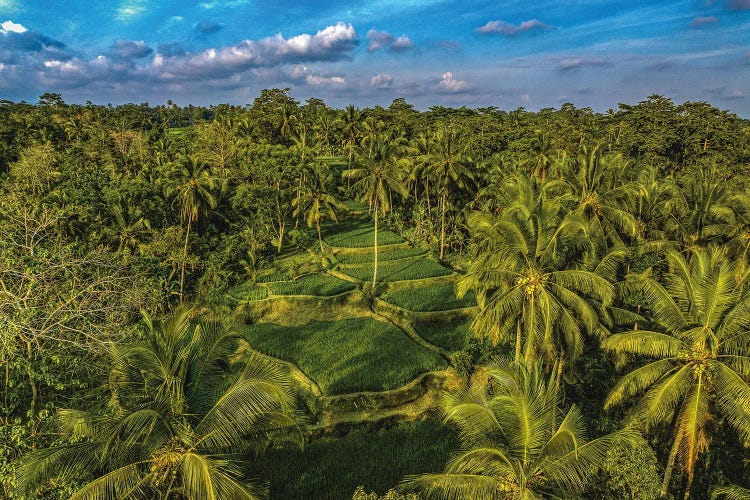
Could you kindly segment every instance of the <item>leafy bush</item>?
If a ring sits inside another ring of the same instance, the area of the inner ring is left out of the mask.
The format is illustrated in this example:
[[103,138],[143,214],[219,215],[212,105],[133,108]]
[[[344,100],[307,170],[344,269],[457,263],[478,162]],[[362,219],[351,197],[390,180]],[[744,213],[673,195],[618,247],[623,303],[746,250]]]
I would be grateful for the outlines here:
[[[378,280],[388,282],[419,279],[435,277],[451,274],[451,270],[442,266],[433,260],[420,257],[412,259],[403,259],[395,261],[386,261],[378,264]],[[373,273],[373,265],[372,263],[340,269],[340,271],[361,281],[371,280]]]
[[246,336],[253,347],[269,355],[294,362],[303,371],[315,380],[327,395],[342,394],[361,391],[381,391],[400,387],[424,372],[446,368],[446,362],[435,353],[415,343],[403,332],[391,324],[367,318],[357,318],[332,322],[318,322],[300,326],[282,326],[274,324],[255,324],[246,327]]
[[333,500],[349,500],[357,487],[362,486],[365,490],[383,493],[399,484],[405,475],[441,471],[452,453],[459,446],[455,432],[432,419],[402,424],[391,428],[370,432],[364,429],[353,430],[341,438],[325,438],[314,441],[303,450],[295,449],[271,449],[255,463],[252,471],[254,475],[270,480],[270,498],[287,500],[323,498]]
[[331,296],[355,289],[357,285],[353,283],[344,281],[324,273],[316,273],[304,276],[292,281],[278,282],[269,284],[272,293],[278,295],[300,295]]
[[659,498],[660,494],[661,482],[657,465],[657,458],[654,452],[646,441],[641,439],[635,445],[619,444],[609,449],[603,466],[597,481],[592,481],[587,491],[589,498],[599,498],[603,500],[628,499],[639,499],[647,500]]
[[426,286],[401,289],[386,293],[382,298],[387,302],[411,311],[435,311],[448,310],[476,306],[476,297],[473,290],[466,294],[463,298],[459,299],[456,295],[453,283],[439,283]]

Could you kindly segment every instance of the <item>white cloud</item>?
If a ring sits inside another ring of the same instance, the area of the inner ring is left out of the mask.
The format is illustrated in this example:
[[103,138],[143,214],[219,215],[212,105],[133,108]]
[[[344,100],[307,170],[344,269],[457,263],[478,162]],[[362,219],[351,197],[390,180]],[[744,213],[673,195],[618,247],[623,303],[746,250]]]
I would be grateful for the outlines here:
[[389,50],[394,51],[404,51],[409,49],[413,46],[412,42],[408,36],[402,35],[395,40],[390,47]]
[[525,93],[521,95],[520,98],[522,102],[527,102],[531,101],[531,96],[527,93]]
[[20,10],[18,2],[15,0],[0,0],[0,10],[7,12],[14,12]]
[[386,73],[382,73],[376,75],[371,78],[370,83],[371,86],[378,89],[388,89],[393,87],[394,81],[392,75]]
[[118,21],[125,22],[144,13],[147,9],[148,4],[147,0],[124,0],[117,9],[117,14],[116,18]]
[[235,45],[207,49],[200,52],[169,55],[161,53],[156,55],[152,62],[152,68],[159,71],[157,76],[169,79],[178,77],[187,78],[200,78],[210,75],[220,76],[259,67],[280,65],[303,61],[314,61],[337,60],[349,58],[358,41],[357,33],[351,24],[340,22],[333,26],[329,26],[313,35],[303,34],[286,39],[281,34],[260,40],[245,40]]
[[604,58],[598,57],[573,57],[569,58],[560,59],[559,65],[559,69],[563,71],[578,69],[578,68],[586,66],[603,66],[607,64],[607,62]]
[[5,68],[5,64],[1,63],[0,64],[0,71],[4,70]]
[[449,71],[444,73],[438,85],[439,89],[447,93],[454,94],[468,92],[475,90],[477,86],[472,83],[464,80],[456,80],[452,72]]
[[22,25],[14,22],[10,20],[0,23],[1,30],[0,28],[0,33],[4,35],[11,33],[16,33],[20,34],[28,31],[28,29]]
[[517,25],[499,20],[490,21],[476,30],[477,32],[485,34],[502,34],[510,36],[514,36],[521,32],[547,30],[553,28],[537,19],[532,19],[530,20],[524,21]]
[[379,31],[374,29],[370,29],[367,33],[368,45],[368,51],[371,52],[378,50],[389,45],[394,41],[394,37],[389,33],[385,31]]
[[324,75],[312,73],[308,67],[303,65],[299,65],[294,67],[289,75],[291,79],[300,83],[304,82],[305,84],[315,86],[341,85],[347,82],[344,77],[339,75]]

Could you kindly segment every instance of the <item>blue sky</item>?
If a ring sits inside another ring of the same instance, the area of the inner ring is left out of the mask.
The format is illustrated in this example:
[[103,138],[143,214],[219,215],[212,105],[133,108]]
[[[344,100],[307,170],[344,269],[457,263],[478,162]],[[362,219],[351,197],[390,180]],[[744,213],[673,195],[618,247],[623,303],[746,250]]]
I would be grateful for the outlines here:
[[40,92],[60,92],[67,102],[123,103],[134,102],[164,103],[170,98],[179,104],[250,103],[263,88],[290,87],[297,100],[320,97],[333,106],[387,104],[399,96],[421,109],[434,105],[539,109],[569,103],[605,111],[620,102],[635,103],[656,92],[680,101],[706,101],[750,118],[750,0],[618,1],[565,1],[317,0],[204,0],[195,2],[162,0],[0,0],[0,98],[35,102]]

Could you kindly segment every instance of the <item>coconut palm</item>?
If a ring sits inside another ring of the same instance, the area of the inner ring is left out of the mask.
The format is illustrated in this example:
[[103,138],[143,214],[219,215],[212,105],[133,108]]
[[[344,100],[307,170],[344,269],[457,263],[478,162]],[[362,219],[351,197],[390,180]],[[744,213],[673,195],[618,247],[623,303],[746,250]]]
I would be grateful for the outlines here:
[[736,263],[726,261],[724,249],[693,249],[688,258],[673,250],[666,253],[670,271],[664,278],[664,285],[646,275],[629,276],[624,289],[625,293],[639,291],[649,312],[649,318],[654,326],[652,330],[634,330],[613,335],[603,341],[602,348],[613,352],[633,354],[649,360],[623,377],[611,391],[605,403],[607,408],[638,398],[631,415],[631,423],[647,431],[659,424],[672,423],[673,442],[666,466],[661,495],[666,495],[676,459],[687,475],[686,498],[690,491],[696,459],[710,445],[705,426],[715,412],[720,413],[745,442],[750,438],[750,316],[750,299],[745,289],[745,280],[736,280]]
[[345,170],[342,176],[357,180],[351,187],[360,193],[361,202],[367,203],[374,216],[374,268],[372,286],[375,287],[377,282],[378,258],[378,231],[379,215],[384,215],[391,209],[393,192],[400,196],[406,196],[406,189],[402,180],[403,176],[397,162],[398,142],[380,133],[371,139],[361,148],[358,161],[362,163],[360,167]]
[[476,291],[480,310],[471,327],[479,336],[488,337],[493,341],[515,342],[515,359],[530,362],[541,356],[549,366],[564,356],[573,363],[583,351],[583,333],[599,333],[600,326],[595,301],[601,306],[609,305],[613,298],[614,286],[595,271],[568,267],[573,256],[582,254],[586,243],[583,224],[574,217],[560,217],[561,207],[556,201],[545,199],[544,188],[536,188],[533,180],[522,176],[516,183],[518,192],[526,194],[525,198],[511,205],[498,215],[474,213],[469,216],[469,229],[478,245],[477,257],[457,286],[460,295],[472,290]]
[[577,197],[575,209],[588,224],[590,228],[589,232],[604,243],[622,244],[622,236],[635,237],[639,228],[636,219],[629,211],[632,202],[641,192],[640,184],[628,182],[626,178],[628,163],[621,154],[612,154],[604,155],[598,146],[590,149],[584,146],[575,163],[570,164],[570,168],[575,168],[576,172],[569,172],[567,177]]
[[298,439],[288,375],[276,364],[245,349],[238,333],[222,323],[186,309],[179,309],[166,322],[156,323],[146,316],[146,336],[142,341],[113,347],[111,380],[112,396],[109,411],[102,415],[75,410],[61,410],[58,416],[61,431],[72,442],[36,452],[21,466],[18,489],[28,493],[35,486],[54,479],[89,481],[71,498],[76,499],[138,498],[183,498],[187,499],[256,498],[258,492],[242,481],[239,457],[244,452],[260,453],[271,439],[289,438]]
[[305,219],[308,227],[315,225],[317,231],[321,254],[324,250],[321,228],[321,220],[326,217],[338,223],[336,210],[342,206],[333,195],[329,194],[332,178],[331,173],[323,170],[327,167],[323,165],[316,165],[313,169],[298,197],[293,200],[293,205],[295,209],[293,215],[297,218],[300,214],[305,213]]
[[440,199],[441,221],[440,252],[439,258],[442,262],[444,257],[446,216],[449,202],[449,195],[467,187],[473,176],[470,168],[471,160],[466,153],[466,140],[460,136],[454,128],[445,126],[437,130],[431,137],[432,146],[426,160],[427,173],[435,179]]
[[182,159],[171,173],[167,190],[168,195],[174,198],[173,204],[178,205],[180,217],[186,226],[183,261],[181,268],[179,299],[182,304],[184,293],[185,272],[187,260],[189,238],[192,224],[198,221],[201,214],[207,209],[216,207],[217,201],[212,191],[217,185],[217,179],[211,175],[207,165],[194,156],[186,155]]
[[750,490],[737,485],[728,485],[724,486],[716,486],[711,489],[711,500],[750,500]]
[[521,363],[502,364],[489,368],[489,384],[474,383],[469,388],[449,393],[444,398],[445,421],[458,429],[462,450],[451,460],[442,473],[422,475],[408,478],[405,487],[417,490],[427,498],[515,499],[566,498],[581,492],[606,458],[607,450],[616,443],[633,441],[638,435],[633,431],[621,431],[592,440],[587,439],[583,415],[576,406],[563,410],[558,383],[555,377],[546,377],[538,365],[531,366]]

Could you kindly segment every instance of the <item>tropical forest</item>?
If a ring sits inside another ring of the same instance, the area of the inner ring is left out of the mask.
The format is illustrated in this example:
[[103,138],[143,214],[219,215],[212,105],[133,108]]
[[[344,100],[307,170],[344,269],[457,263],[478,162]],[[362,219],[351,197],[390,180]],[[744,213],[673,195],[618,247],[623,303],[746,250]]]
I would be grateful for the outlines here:
[[701,101],[677,103],[658,94],[602,112],[567,104],[538,110],[431,106],[420,110],[401,97],[386,107],[333,107],[317,97],[298,101],[289,89],[264,89],[247,104],[204,106],[67,104],[59,93],[43,93],[36,102],[0,100],[0,497],[11,499],[547,499],[750,499],[750,121]]

